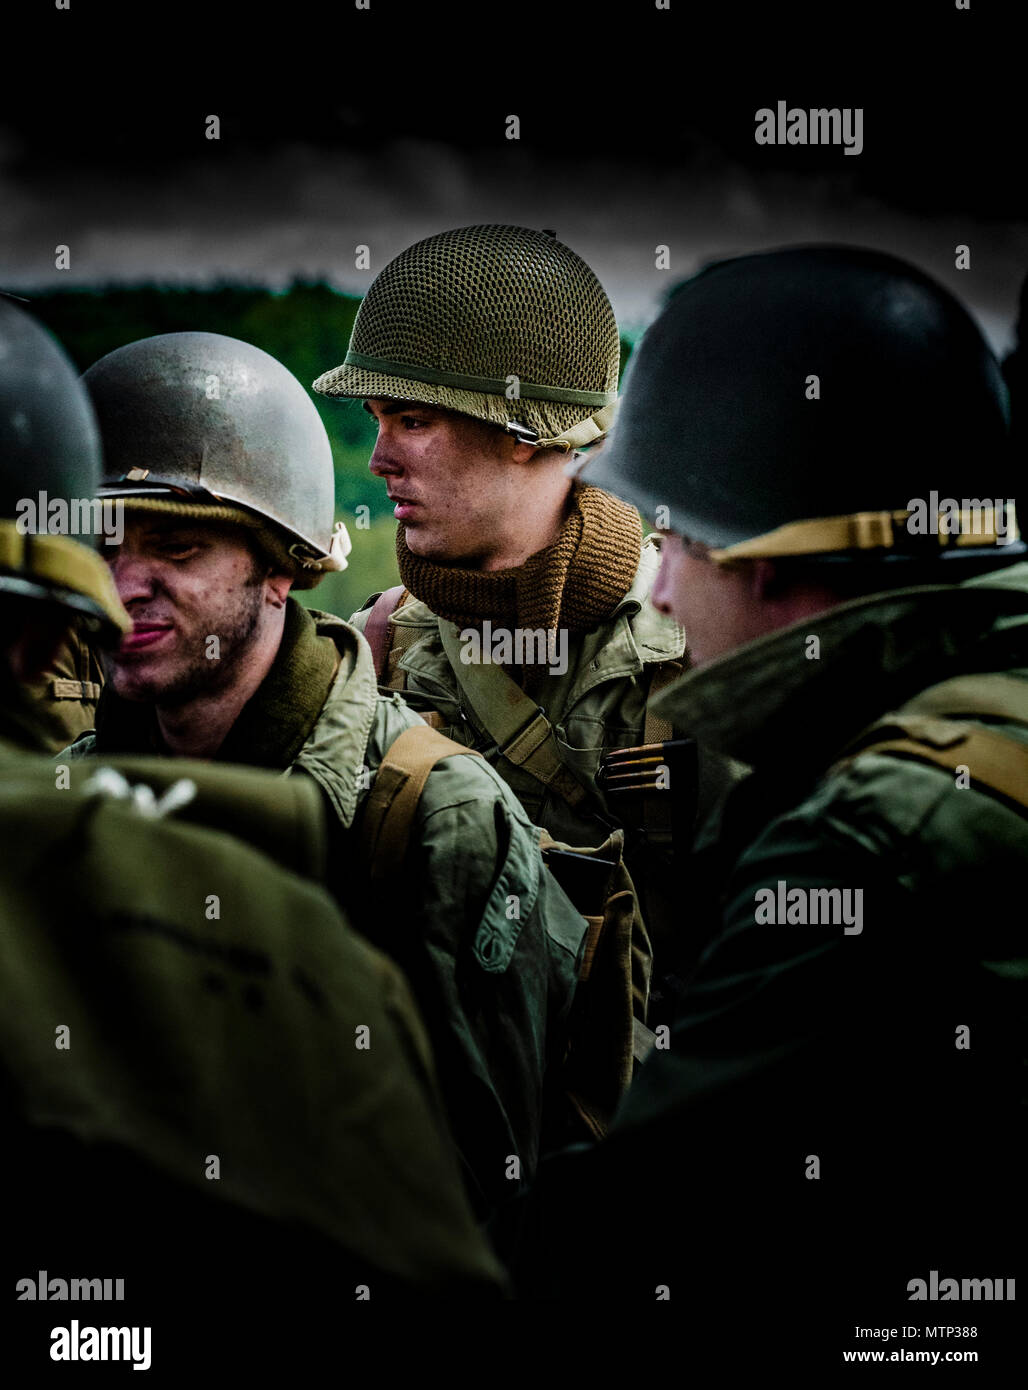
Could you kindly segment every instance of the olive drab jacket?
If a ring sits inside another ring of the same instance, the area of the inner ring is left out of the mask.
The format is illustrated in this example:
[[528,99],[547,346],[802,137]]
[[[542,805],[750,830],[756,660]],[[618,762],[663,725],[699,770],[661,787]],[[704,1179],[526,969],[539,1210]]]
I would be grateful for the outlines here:
[[[308,619],[292,600],[289,623],[315,625],[318,638],[332,641],[339,664],[319,715],[287,771],[312,778],[330,810],[329,882],[356,927],[403,968],[429,1030],[448,1113],[474,1202],[481,1211],[510,1197],[534,1170],[551,1106],[546,1073],[563,1059],[565,1022],[575,991],[587,924],[546,869],[539,852],[539,834],[500,777],[480,757],[449,756],[430,772],[419,800],[406,858],[377,877],[361,823],[384,755],[404,729],[424,725],[399,696],[379,695],[369,647],[347,622],[312,610]],[[73,757],[97,751],[97,739],[88,735],[66,752]]]
[[[677,888],[675,858],[685,847],[672,844],[664,806],[670,798],[650,793],[629,805],[606,792],[600,772],[604,752],[662,741],[671,736],[665,721],[647,716],[647,699],[654,687],[679,676],[685,663],[685,633],[675,622],[659,614],[648,600],[659,566],[659,536],[645,539],[635,580],[611,617],[588,633],[568,633],[568,666],[564,674],[545,673],[530,700],[499,665],[466,666],[460,660],[456,628],[437,617],[425,604],[407,595],[390,619],[389,658],[382,683],[403,692],[405,700],[420,712],[431,712],[432,721],[445,735],[481,753],[510,785],[532,820],[558,839],[574,845],[598,845],[616,826],[626,829],[625,861],[633,877],[659,966],[672,938],[683,936],[683,918]],[[700,751],[697,787],[668,789],[677,805],[689,802],[688,828],[713,805],[738,773],[733,764]],[[349,620],[364,631],[378,594]],[[552,746],[564,771],[555,776],[542,755]]]
[[[558,1228],[535,1247],[544,1253],[532,1274],[574,1296],[600,1285],[649,1297],[663,1283],[707,1313],[738,1271],[761,1298],[812,1312],[820,1297],[852,1323],[851,1309],[910,1310],[907,1282],[934,1269],[958,1277],[1011,1277],[1023,1244],[1016,1217],[1023,1192],[1026,1004],[1024,886],[1028,869],[1028,564],[1021,563],[963,583],[862,597],[754,641],[691,673],[658,698],[664,715],[755,769],[731,794],[692,858],[690,884],[707,882],[708,945],[668,1038],[652,1052],[614,1120],[603,1153],[540,1182],[539,1233],[569,1193],[588,1211],[596,1194],[644,1176],[658,1221],[598,1250],[587,1231]],[[550,1282],[544,1268],[559,1246],[577,1253]],[[695,1192],[704,1193],[703,1220],[698,1220]]]
[[[503,757],[460,683],[439,634],[443,623],[426,605],[409,595],[390,620],[395,630],[388,685],[401,690],[412,707],[436,710],[443,718],[439,727],[446,735],[485,754],[516,793],[532,819],[559,840],[586,844],[603,837],[618,820],[596,779],[604,748],[643,742],[650,669],[657,663],[682,661],[686,642],[681,627],[657,613],[647,601],[659,564],[659,551],[653,542],[644,544],[635,581],[609,620],[586,634],[568,634],[568,670],[561,675],[546,672],[533,696],[554,727],[560,758],[590,793],[575,807],[559,792],[547,787],[524,766]],[[349,620],[362,631],[373,599]],[[503,677],[501,666],[490,670]]]
[[[127,1279],[129,1295],[156,1309],[195,1256],[227,1300],[235,1279],[250,1292],[287,1291],[286,1263],[304,1257],[312,1284],[332,1284],[335,1302],[353,1300],[354,1279],[378,1291],[498,1293],[503,1276],[476,1231],[442,1109],[427,1036],[399,970],[351,930],[321,886],[326,844],[323,807],[312,783],[235,768],[144,758],[57,764],[2,741],[0,748],[0,1086],[5,1116],[4,1172],[18,1198],[7,1215],[4,1258],[65,1275],[101,1271]],[[184,1256],[179,1240],[196,1243]]]
[[91,640],[85,620],[79,619],[71,623],[46,672],[24,686],[22,705],[32,722],[34,741],[42,751],[55,752],[94,727],[97,704],[105,679],[103,665],[97,649]]

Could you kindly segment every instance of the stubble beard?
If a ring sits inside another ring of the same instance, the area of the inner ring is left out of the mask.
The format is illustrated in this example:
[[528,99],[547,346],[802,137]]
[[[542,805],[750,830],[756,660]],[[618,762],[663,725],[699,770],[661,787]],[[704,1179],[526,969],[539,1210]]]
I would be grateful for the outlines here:
[[[248,583],[241,591],[239,605],[230,613],[220,615],[183,655],[176,669],[167,677],[157,673],[149,677],[141,673],[136,678],[132,664],[109,661],[109,677],[116,693],[122,698],[136,702],[152,704],[161,709],[179,708],[202,696],[208,696],[229,685],[241,662],[245,661],[258,625],[263,605],[263,594],[259,583]],[[207,643],[210,636],[218,637],[220,651],[217,659],[206,656]]]

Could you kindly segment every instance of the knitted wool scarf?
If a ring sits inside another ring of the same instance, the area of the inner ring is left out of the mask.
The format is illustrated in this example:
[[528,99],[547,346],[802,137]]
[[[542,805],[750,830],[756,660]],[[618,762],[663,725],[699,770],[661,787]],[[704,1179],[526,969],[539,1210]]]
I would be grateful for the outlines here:
[[593,486],[576,484],[572,493],[572,507],[556,541],[528,558],[520,567],[488,572],[442,565],[415,555],[406,547],[403,524],[398,527],[396,545],[400,576],[406,588],[437,615],[463,628],[479,625],[486,619],[520,629],[587,631],[609,616],[628,591],[636,575],[641,553],[642,531],[637,511],[608,493]]

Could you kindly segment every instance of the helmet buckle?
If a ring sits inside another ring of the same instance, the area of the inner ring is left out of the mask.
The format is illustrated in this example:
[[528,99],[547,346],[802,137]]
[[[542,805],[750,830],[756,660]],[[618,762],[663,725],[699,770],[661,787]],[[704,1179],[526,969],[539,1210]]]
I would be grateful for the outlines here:
[[539,440],[540,436],[539,432],[529,427],[513,421],[508,421],[503,428],[505,432],[515,436],[519,443],[534,444]]
[[317,553],[311,546],[304,542],[296,542],[287,546],[287,553],[303,568],[309,570],[315,570],[319,568],[319,558]]

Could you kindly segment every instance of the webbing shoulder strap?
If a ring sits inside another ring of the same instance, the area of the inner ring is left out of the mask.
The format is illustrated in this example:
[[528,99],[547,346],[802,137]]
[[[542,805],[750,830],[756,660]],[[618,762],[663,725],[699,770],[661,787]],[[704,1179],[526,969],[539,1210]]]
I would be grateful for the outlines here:
[[370,867],[371,882],[380,882],[391,872],[397,872],[405,858],[418,803],[429,775],[438,762],[456,754],[480,756],[422,723],[404,730],[389,748],[380,766],[364,809],[361,830],[361,851]]
[[647,694],[643,740],[643,744],[663,743],[671,740],[674,735],[670,719],[653,713],[650,706],[655,696],[683,673],[683,661],[664,661],[656,666],[653,672]]
[[553,727],[544,713],[501,666],[464,662],[454,625],[440,620],[439,629],[443,647],[455,676],[476,715],[497,746],[500,755],[558,794],[571,808],[578,805],[587,797],[587,791],[564,764],[560,756]]
[[401,584],[388,589],[381,594],[371,608],[364,630],[364,635],[371,648],[374,660],[374,665],[379,684],[385,680],[389,656],[392,643],[392,628],[388,620],[398,607],[406,591],[405,587]]
[[961,721],[984,717],[1002,718],[1028,727],[1028,693],[1023,679],[999,673],[960,677],[935,685],[910,701],[898,714],[887,716],[864,732],[832,770],[841,770],[862,752],[870,751],[933,764],[953,774],[960,766],[966,767],[971,784],[1028,814],[1028,745],[993,730]]
[[904,711],[954,718],[965,716],[977,718],[982,716],[997,717],[1028,726],[1028,684],[1021,678],[1001,673],[990,673],[986,675],[956,677],[931,687],[904,705]]
[[[960,765],[966,767],[971,784],[1010,803],[1024,813],[1028,815],[1028,746],[1019,744],[1008,738],[978,728],[961,735],[948,749],[934,747],[915,737],[889,737],[886,730],[882,740],[868,744],[862,751],[872,751],[935,764],[953,775]],[[900,721],[892,721],[895,726],[904,727]]]

